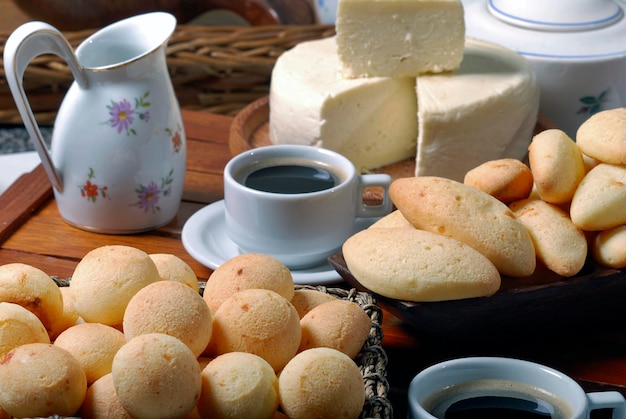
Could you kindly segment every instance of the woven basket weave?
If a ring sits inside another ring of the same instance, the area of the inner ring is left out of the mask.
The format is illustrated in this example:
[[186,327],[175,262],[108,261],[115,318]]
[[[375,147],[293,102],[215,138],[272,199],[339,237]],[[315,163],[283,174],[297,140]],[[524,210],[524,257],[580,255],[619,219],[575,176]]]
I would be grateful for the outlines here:
[[[229,115],[234,115],[251,102],[268,93],[271,71],[278,56],[300,42],[328,37],[335,34],[334,26],[324,25],[277,25],[244,27],[238,26],[205,26],[179,25],[168,43],[167,58],[168,67],[177,97],[182,108]],[[24,77],[24,87],[38,122],[42,125],[51,125],[62,100],[73,79],[68,66],[61,58],[51,55],[45,55],[35,59],[26,69]],[[2,65],[0,69],[0,123],[15,124],[22,122],[10,93]],[[96,30],[63,33],[74,48]],[[0,47],[2,51],[10,33],[0,33]]]
[[[355,359],[363,377],[365,389],[365,402],[359,419],[368,419],[372,418],[389,419],[393,418],[393,408],[388,398],[389,388],[386,371],[388,359],[382,344],[383,333],[382,328],[382,311],[370,293],[359,292],[355,289],[331,288],[322,286],[296,285],[296,289],[311,289],[326,293],[340,299],[351,301],[359,305],[370,318],[372,323],[368,337],[361,350]],[[59,287],[69,286],[71,279],[64,279],[53,276],[52,278]],[[200,294],[204,291],[205,282],[200,282]],[[57,415],[53,419],[62,419]]]

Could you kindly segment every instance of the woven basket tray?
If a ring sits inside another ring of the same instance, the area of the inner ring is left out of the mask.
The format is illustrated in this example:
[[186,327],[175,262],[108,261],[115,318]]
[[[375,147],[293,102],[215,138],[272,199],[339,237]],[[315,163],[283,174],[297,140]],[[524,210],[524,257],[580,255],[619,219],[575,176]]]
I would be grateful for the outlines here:
[[[365,388],[365,395],[366,399],[360,419],[378,418],[389,419],[393,418],[393,409],[388,397],[389,387],[386,370],[388,359],[385,351],[382,346],[382,310],[377,306],[372,294],[359,292],[354,289],[330,288],[323,286],[295,285],[296,289],[312,289],[329,294],[337,298],[348,300],[358,304],[371,319],[372,323],[368,338],[355,360],[362,374]],[[68,286],[71,280],[52,277],[59,287]],[[203,293],[205,282],[200,282],[200,292]]]
[[[182,108],[234,116],[241,109],[256,99],[268,93],[271,71],[277,57],[286,50],[303,41],[325,38],[335,34],[334,26],[322,25],[278,25],[243,27],[239,26],[203,26],[179,25],[168,43],[167,54],[168,67],[177,97]],[[70,69],[61,58],[51,55],[45,55],[35,59],[27,68],[24,77],[24,87],[38,122],[42,125],[51,125],[62,100],[73,79]],[[0,66],[0,124],[22,124],[7,83],[3,66]],[[74,48],[96,30],[63,33]],[[0,33],[0,47],[4,52],[4,46],[10,33]]]

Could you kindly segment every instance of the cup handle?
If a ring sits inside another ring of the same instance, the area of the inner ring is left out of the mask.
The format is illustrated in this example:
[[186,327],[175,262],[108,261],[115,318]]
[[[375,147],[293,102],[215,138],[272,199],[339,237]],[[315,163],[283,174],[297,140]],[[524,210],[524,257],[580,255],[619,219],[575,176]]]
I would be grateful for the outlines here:
[[23,24],[14,31],[6,41],[3,56],[5,75],[15,102],[24,124],[33,142],[48,176],[54,187],[61,192],[63,188],[60,174],[54,165],[48,149],[35,118],[23,87],[23,78],[26,68],[33,59],[43,54],[54,54],[59,56],[67,62],[77,83],[82,87],[87,87],[87,79],[78,62],[69,43],[59,30],[46,23],[34,21]]
[[[393,179],[388,174],[366,174],[364,175],[360,175],[358,194],[359,199],[357,203],[357,217],[362,218],[381,217],[390,213],[393,207],[393,205],[389,196],[389,187]],[[368,205],[363,202],[362,198],[364,190],[371,187],[378,187],[383,189],[383,202],[377,205]]]
[[622,394],[616,391],[605,391],[601,392],[593,392],[587,393],[588,407],[587,417],[589,418],[590,412],[597,409],[613,409],[613,419],[626,419],[626,401]]

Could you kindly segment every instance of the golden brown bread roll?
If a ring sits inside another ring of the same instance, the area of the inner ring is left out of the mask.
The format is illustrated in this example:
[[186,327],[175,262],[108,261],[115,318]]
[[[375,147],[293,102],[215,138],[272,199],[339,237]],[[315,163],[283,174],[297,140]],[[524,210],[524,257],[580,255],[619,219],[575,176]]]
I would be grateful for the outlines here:
[[43,324],[51,338],[56,336],[63,313],[63,304],[61,292],[55,282],[43,271],[33,266],[21,263],[11,263],[0,266],[0,301],[15,303],[27,309],[37,316]]
[[161,280],[166,280],[180,282],[187,285],[197,292],[199,291],[199,286],[198,279],[190,265],[175,255],[166,253],[149,254],[155,264],[159,273]]
[[215,313],[213,320],[213,335],[208,349],[208,353],[215,356],[230,352],[247,352],[260,356],[268,362],[276,371],[280,371],[297,352],[301,339],[300,319],[294,306],[285,298],[274,291],[263,289],[247,289],[234,294],[223,302]]
[[365,391],[362,376],[358,367],[348,356],[341,352],[330,348],[313,348],[302,352],[295,356],[285,367],[279,376],[279,382],[280,404],[284,413],[289,417],[295,417],[304,419],[325,418],[358,418],[362,411],[365,398]]
[[84,399],[87,389],[87,383],[85,374],[79,362],[67,351],[51,344],[39,343],[32,343],[19,346],[8,352],[0,361],[0,404],[6,412],[15,417],[49,417],[54,414],[71,417],[78,411]]
[[576,141],[577,145],[583,153],[593,158],[606,163],[622,165],[626,163],[626,108],[622,107],[603,111],[593,115],[581,124],[576,134]]
[[50,338],[45,328],[39,318],[25,308],[17,304],[5,302],[0,302],[0,358],[12,349],[27,343],[50,343]]
[[201,391],[201,372],[196,358],[187,345],[175,337],[159,333],[152,333],[137,336],[126,343],[114,357],[112,368],[112,377],[116,392],[123,407],[135,418],[183,418],[193,411]]
[[223,418],[243,418],[256,419],[271,418],[278,408],[278,379],[272,367],[262,358],[253,354],[242,352],[231,352],[219,356],[209,363],[202,371],[202,392],[197,407],[201,417],[218,419]]
[[302,336],[299,351],[319,347],[333,348],[344,353],[353,359],[357,356],[368,337],[372,322],[369,316],[355,303],[347,300],[335,299],[336,300],[321,304],[309,311],[301,320]]
[[453,238],[475,249],[492,262],[501,274],[514,277],[524,277],[533,273],[536,265],[536,258],[533,244],[527,231],[506,205],[495,198],[473,187],[446,178],[426,177],[397,178],[391,185],[389,192],[391,199],[404,216],[417,228]]
[[472,248],[452,238],[422,230],[403,228],[369,229],[355,234],[344,243],[342,250],[348,268],[357,281],[372,292],[391,298],[412,301],[441,301],[493,295],[499,288],[501,281],[499,272],[487,258]]
[[543,262],[546,267],[561,276],[570,277],[578,273],[583,267],[587,257],[588,249],[586,235],[573,224],[568,214],[555,205],[538,199],[525,199],[513,203],[509,206],[529,232],[534,243],[538,259]]
[[232,257],[217,268],[211,275],[205,286],[203,297],[214,313],[222,302],[235,293],[247,289],[255,288],[268,289],[278,293],[288,300],[292,299],[294,292],[294,285],[291,272],[286,266],[276,259],[266,254],[243,254]]
[[556,204],[562,204],[570,201],[578,185],[584,176],[586,171],[585,164],[582,154],[574,141],[563,131],[556,129],[548,129],[534,136],[529,147],[529,162],[538,194],[544,201]]
[[533,188],[533,176],[529,167],[519,160],[508,158],[488,161],[467,172],[464,179],[465,184],[479,189],[506,204],[519,200],[527,198],[530,194]]
[[123,328],[125,336],[129,340],[141,334],[152,333],[164,333],[179,339],[188,346],[197,358],[204,351],[208,344],[212,333],[212,316],[208,306],[199,293],[184,283],[176,281],[160,281],[148,285],[137,292],[128,303],[123,319]]
[[83,403],[80,409],[80,417],[83,419],[104,419],[108,418],[125,419],[133,419],[131,415],[127,412],[121,404],[117,395],[113,382],[112,374],[108,373],[93,383],[88,389]]
[[113,359],[118,350],[126,343],[126,338],[122,332],[110,326],[97,323],[83,323],[69,328],[60,334],[54,342],[54,345],[63,348],[72,354],[84,369],[88,384],[91,384],[103,376],[110,373]]
[[100,323],[112,326],[116,326],[122,323],[124,312],[128,303],[134,294],[145,286],[154,282],[161,281],[157,268],[148,254],[134,247],[118,245],[110,245],[93,249],[84,256],[75,268],[70,285],[75,298],[74,305],[77,311],[86,322]]
[[570,216],[574,224],[583,230],[596,231],[613,228],[626,223],[626,213],[624,209],[626,204],[626,166],[620,166],[605,163],[601,163],[588,172],[580,183],[575,193],[570,206]]

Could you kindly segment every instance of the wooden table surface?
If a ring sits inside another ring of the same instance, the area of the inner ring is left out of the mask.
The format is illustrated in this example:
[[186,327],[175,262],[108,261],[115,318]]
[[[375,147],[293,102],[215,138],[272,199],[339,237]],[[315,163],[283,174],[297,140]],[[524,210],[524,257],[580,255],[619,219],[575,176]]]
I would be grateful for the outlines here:
[[[31,264],[52,275],[70,278],[78,261],[90,250],[101,245],[122,244],[134,246],[150,253],[162,252],[175,254],[191,265],[200,280],[206,280],[212,271],[196,262],[185,250],[180,239],[181,229],[186,219],[201,207],[223,198],[222,170],[230,156],[228,138],[232,117],[189,111],[182,111],[188,143],[188,166],[183,203],[176,219],[168,225],[152,232],[132,235],[103,235],[79,230],[64,223],[59,215],[49,182],[40,166],[32,172],[21,177],[0,198],[0,264],[19,262]],[[406,417],[406,391],[411,378],[424,367],[449,358],[478,355],[519,357],[546,364],[561,370],[578,380],[586,390],[616,389],[626,395],[626,335],[623,330],[610,333],[598,333],[593,330],[581,330],[576,335],[549,339],[498,342],[497,335],[489,343],[434,340],[419,333],[388,312],[384,311],[383,344],[389,359],[388,378],[391,388],[389,396],[393,404],[396,417]]]

